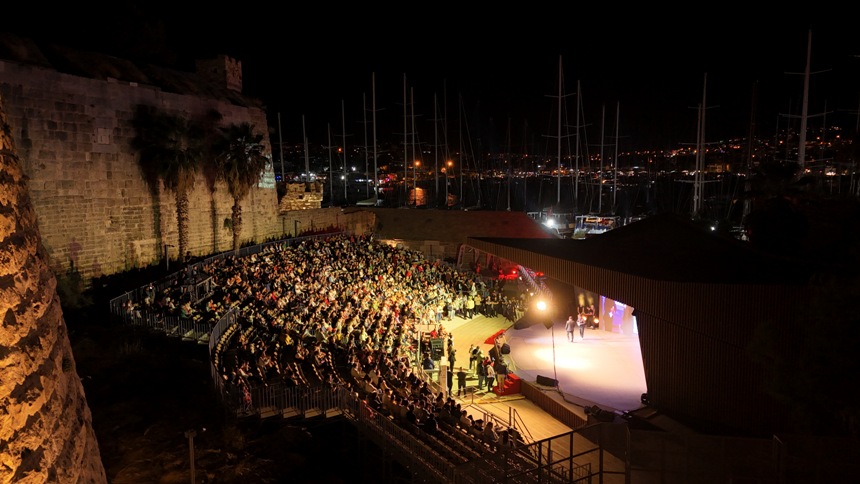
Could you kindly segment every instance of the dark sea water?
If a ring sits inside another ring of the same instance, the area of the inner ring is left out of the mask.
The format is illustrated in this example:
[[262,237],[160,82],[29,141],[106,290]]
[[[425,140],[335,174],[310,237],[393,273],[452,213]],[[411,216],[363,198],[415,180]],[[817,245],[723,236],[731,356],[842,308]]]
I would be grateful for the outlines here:
[[[601,183],[581,177],[578,184],[570,177],[532,176],[504,178],[451,178],[446,191],[444,178],[436,179],[419,180],[414,185],[407,183],[405,191],[403,184],[383,187],[380,206],[395,208],[414,205],[414,193],[418,192],[419,208],[434,209],[446,209],[446,193],[453,202],[449,209],[487,210],[492,211],[552,212],[578,215],[587,214],[613,215],[624,218],[646,216],[650,214],[670,212],[684,214],[692,214],[694,185],[692,178],[669,176],[648,177],[640,176],[605,180]],[[703,218],[714,220],[740,220],[743,212],[744,181],[735,175],[722,175],[702,182],[702,198],[699,212]],[[365,186],[348,186],[345,199],[342,185],[324,193],[323,205],[352,205],[373,196],[373,190]]]

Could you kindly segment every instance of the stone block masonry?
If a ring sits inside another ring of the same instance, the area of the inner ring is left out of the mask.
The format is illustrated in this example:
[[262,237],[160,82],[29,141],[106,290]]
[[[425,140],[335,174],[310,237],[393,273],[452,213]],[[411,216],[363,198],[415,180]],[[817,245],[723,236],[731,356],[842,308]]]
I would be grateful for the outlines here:
[[[222,124],[249,122],[259,132],[268,133],[265,111],[252,102],[240,106],[230,100],[168,93],[151,86],[74,76],[31,65],[0,61],[0,90],[24,171],[29,178],[31,197],[51,266],[58,273],[63,273],[73,265],[85,279],[158,263],[163,259],[166,244],[170,258],[179,258],[174,194],[167,192],[152,193],[141,174],[136,153],[130,145],[136,133],[131,124],[138,105],[154,106],[165,112],[191,118],[216,110],[223,116]],[[194,254],[208,254],[232,248],[232,233],[223,220],[230,218],[233,201],[225,187],[218,183],[212,192],[200,175],[190,196],[189,249]],[[276,189],[255,187],[243,202],[243,240],[260,241],[281,235],[284,224],[280,220]],[[270,152],[268,135],[263,140]]]
[[[203,64],[202,76],[169,72],[157,74],[182,79],[183,87],[200,85],[186,94],[177,94],[137,80],[130,82],[107,77],[105,73],[131,69],[125,61],[110,58],[104,62],[118,62],[117,71],[105,66],[89,66],[94,74],[87,77],[63,73],[47,67],[0,59],[0,92],[23,171],[29,179],[29,192],[50,266],[59,275],[74,267],[87,283],[94,277],[162,263],[167,255],[171,260],[179,260],[175,196],[158,186],[154,192],[144,180],[132,142],[137,134],[132,122],[139,105],[189,119],[201,118],[213,110],[221,114],[221,125],[249,123],[264,137],[267,153],[271,152],[265,111],[258,101],[241,95],[241,63],[223,59]],[[365,231],[373,227],[366,214],[349,215],[338,209],[322,209],[322,186],[290,187],[290,194],[279,204],[273,183],[262,182],[242,202],[242,243],[263,241],[329,227]],[[212,188],[200,174],[189,196],[188,249],[195,257],[231,250],[232,246],[231,218],[233,201],[225,185],[219,182]],[[271,166],[262,178],[275,180]],[[230,75],[218,83],[213,77]]]

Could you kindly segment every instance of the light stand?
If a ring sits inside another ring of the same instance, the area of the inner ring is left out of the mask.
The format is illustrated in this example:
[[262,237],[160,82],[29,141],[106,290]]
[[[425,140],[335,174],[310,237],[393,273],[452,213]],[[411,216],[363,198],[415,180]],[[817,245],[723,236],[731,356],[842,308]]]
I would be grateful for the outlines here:
[[[557,375],[556,362],[555,340],[554,333],[554,322],[552,318],[552,313],[545,318],[544,326],[552,331],[552,344],[553,376],[555,383],[555,388],[565,402],[580,406],[583,406],[575,402],[569,401],[564,393],[560,388],[560,387]],[[547,309],[547,303],[541,300],[536,305],[537,309],[546,315]]]
[[538,301],[536,306],[538,310],[545,315],[545,319],[544,326],[551,330],[552,348],[553,376],[553,377],[557,383],[558,381],[556,366],[556,352],[555,347],[554,326],[554,322],[551,315],[546,315],[547,311],[547,306],[546,302],[542,301]]

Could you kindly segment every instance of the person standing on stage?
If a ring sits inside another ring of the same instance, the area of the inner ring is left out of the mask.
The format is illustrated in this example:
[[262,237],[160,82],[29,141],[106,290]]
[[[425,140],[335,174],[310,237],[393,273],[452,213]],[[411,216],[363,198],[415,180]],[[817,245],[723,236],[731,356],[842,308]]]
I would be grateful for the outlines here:
[[585,324],[590,328],[596,328],[595,319],[595,308],[593,304],[590,304],[584,307],[582,314],[585,316]]
[[482,390],[483,389],[486,377],[486,365],[483,360],[479,360],[476,364],[476,369],[478,380],[477,389]]
[[565,329],[567,336],[568,342],[574,342],[574,326],[577,324],[572,315],[570,315],[565,323]]
[[458,383],[458,396],[462,397],[466,397],[466,390],[467,374],[463,367],[461,366],[456,374]]
[[586,326],[587,320],[585,314],[580,314],[577,319],[576,324],[579,330],[581,340],[584,340],[584,330]]

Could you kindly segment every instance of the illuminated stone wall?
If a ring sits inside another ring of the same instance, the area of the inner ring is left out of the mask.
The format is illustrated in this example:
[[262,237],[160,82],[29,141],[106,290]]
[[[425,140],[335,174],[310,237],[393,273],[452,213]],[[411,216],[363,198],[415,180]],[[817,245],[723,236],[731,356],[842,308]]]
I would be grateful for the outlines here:
[[[4,98],[8,121],[17,142],[22,169],[29,178],[30,194],[51,268],[59,275],[74,265],[85,280],[163,262],[165,251],[173,261],[179,259],[175,199],[171,191],[153,195],[140,172],[138,157],[130,145],[136,134],[131,124],[137,105],[152,106],[163,112],[187,118],[199,118],[213,109],[223,115],[222,125],[247,122],[263,133],[267,151],[271,152],[265,111],[249,101],[248,107],[209,97],[171,94],[154,87],[109,78],[102,80],[70,75],[37,66],[0,60],[0,95]],[[307,192],[291,185],[288,195],[278,204],[273,171],[270,166],[259,185],[242,202],[242,243],[258,242],[332,226],[367,232],[374,224],[367,221],[368,214],[348,216],[340,210],[321,209],[323,187],[314,183]],[[223,252],[232,249],[231,215],[232,199],[222,182],[211,188],[200,174],[189,198],[188,248],[194,256]]]
[[323,184],[316,182],[312,183],[290,183],[286,185],[286,192],[280,203],[280,209],[281,213],[296,210],[308,210],[321,208],[323,196]]
[[[270,152],[266,114],[261,108],[240,106],[212,98],[167,93],[153,87],[109,79],[98,80],[64,74],[48,69],[0,60],[0,93],[4,98],[9,124],[17,141],[22,168],[29,178],[30,196],[37,215],[43,242],[55,272],[65,271],[73,263],[85,278],[118,272],[161,262],[165,243],[171,258],[178,258],[178,240],[174,196],[169,192],[154,198],[141,175],[136,154],[130,146],[135,134],[131,121],[138,105],[156,106],[161,111],[191,118],[201,116],[213,108],[223,115],[223,124],[248,122],[265,135],[265,142]],[[217,184],[212,192],[201,175],[190,197],[189,250],[195,255],[224,251],[232,248],[232,234],[225,220],[230,218],[232,200],[223,184]],[[284,222],[279,219],[276,189],[272,188],[254,188],[243,202],[243,241],[261,241],[280,235]]]
[[5,121],[2,96],[0,96],[0,313],[4,321],[0,328],[0,482],[37,483],[103,483],[107,481],[82,384],[77,372],[56,288],[56,279],[48,264],[28,191],[27,180],[16,157],[10,129]]

